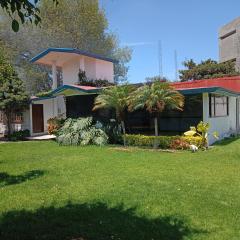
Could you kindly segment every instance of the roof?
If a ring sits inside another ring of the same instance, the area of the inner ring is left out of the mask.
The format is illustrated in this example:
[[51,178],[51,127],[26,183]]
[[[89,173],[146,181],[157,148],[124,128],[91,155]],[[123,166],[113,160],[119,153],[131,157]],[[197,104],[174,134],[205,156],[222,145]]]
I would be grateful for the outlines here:
[[48,55],[52,53],[57,53],[74,54],[86,56],[88,57],[97,59],[114,63],[117,63],[118,61],[111,58],[106,57],[96,54],[91,53],[83,50],[72,48],[48,48],[48,49],[40,53],[34,57],[30,60],[31,63],[35,63],[42,59]]
[[176,82],[171,84],[175,89],[183,93],[184,94],[193,94],[207,92],[213,92],[217,93],[219,92],[228,94],[233,95],[240,95],[240,76],[235,76],[233,77],[226,77],[209,79],[199,80],[184,82]]
[[36,96],[31,97],[31,100],[32,102],[44,100],[52,98],[54,98],[57,96],[62,95],[67,96],[84,95],[97,94],[102,88],[95,87],[89,86],[71,85],[64,85],[50,92],[48,96],[42,97],[34,97]]

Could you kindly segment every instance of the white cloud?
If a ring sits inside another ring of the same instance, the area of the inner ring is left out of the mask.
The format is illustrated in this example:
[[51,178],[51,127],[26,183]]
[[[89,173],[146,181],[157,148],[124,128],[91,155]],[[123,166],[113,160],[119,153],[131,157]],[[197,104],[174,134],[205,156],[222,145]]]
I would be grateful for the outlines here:
[[154,45],[154,42],[127,42],[122,44],[123,46],[127,46],[132,47],[138,46],[153,45]]

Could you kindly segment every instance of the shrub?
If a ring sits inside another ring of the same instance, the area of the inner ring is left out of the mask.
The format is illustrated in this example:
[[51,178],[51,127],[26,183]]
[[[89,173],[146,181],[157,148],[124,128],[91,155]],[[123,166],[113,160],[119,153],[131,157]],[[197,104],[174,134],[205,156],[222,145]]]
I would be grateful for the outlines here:
[[99,129],[94,125],[91,117],[87,118],[71,119],[70,118],[66,120],[64,124],[57,132],[57,139],[56,137],[57,142],[61,145],[92,145],[90,144],[97,145],[103,145],[107,144],[108,140],[108,136],[106,134],[103,130]]
[[19,130],[21,131],[16,131],[11,134],[9,138],[11,142],[12,141],[20,141],[24,140],[28,137],[30,136],[30,131],[28,130]]
[[56,133],[63,125],[65,120],[63,119],[57,118],[59,117],[53,117],[55,118],[51,118],[47,121],[48,127],[48,133],[51,134],[56,134]]
[[[157,143],[158,147],[162,149],[166,149],[170,148],[170,146],[173,140],[180,138],[179,136],[160,136],[156,137],[154,136],[136,135],[132,135],[126,134],[126,140],[128,145],[133,146],[139,146],[150,147],[154,147],[155,140]],[[156,139],[157,137],[157,141]]]
[[202,137],[200,136],[182,136],[181,138],[185,140],[189,145],[195,145],[199,147],[202,146]]
[[179,150],[184,150],[189,149],[189,145],[191,145],[182,137],[178,137],[180,138],[173,139],[170,145],[171,150],[172,149]]

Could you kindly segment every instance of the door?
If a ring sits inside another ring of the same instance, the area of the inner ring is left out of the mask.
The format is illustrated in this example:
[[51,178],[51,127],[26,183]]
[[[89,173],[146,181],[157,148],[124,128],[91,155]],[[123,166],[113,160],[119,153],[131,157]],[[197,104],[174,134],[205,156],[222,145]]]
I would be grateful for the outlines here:
[[44,132],[44,123],[43,108],[43,104],[33,104],[32,107],[32,119],[33,133],[39,133]]

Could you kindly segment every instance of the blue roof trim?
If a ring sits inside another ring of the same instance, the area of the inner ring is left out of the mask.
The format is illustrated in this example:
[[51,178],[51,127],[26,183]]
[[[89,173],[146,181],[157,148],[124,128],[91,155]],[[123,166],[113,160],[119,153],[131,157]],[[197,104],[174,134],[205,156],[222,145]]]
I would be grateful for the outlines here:
[[118,63],[118,61],[113,59],[96,54],[90,53],[86,51],[78,49],[72,48],[48,48],[48,49],[40,53],[31,59],[30,62],[33,63],[40,59],[46,55],[51,52],[58,52],[69,53],[73,53],[86,56],[110,62],[114,63]]
[[69,85],[64,85],[60,87],[52,91],[52,92],[49,94],[53,96],[55,94],[68,89],[76,90],[80,92],[91,93],[95,94],[99,92],[102,89],[100,88],[87,90],[83,89],[78,88],[80,87],[76,87]]
[[41,101],[42,100],[46,100],[51,99],[56,97],[54,96],[48,96],[46,97],[40,97],[33,99],[30,100],[30,102]]
[[235,92],[221,87],[211,87],[207,88],[199,88],[191,89],[177,90],[180,92],[184,95],[196,94],[205,93],[212,93],[227,94],[233,96],[239,96],[240,94],[240,93]]

